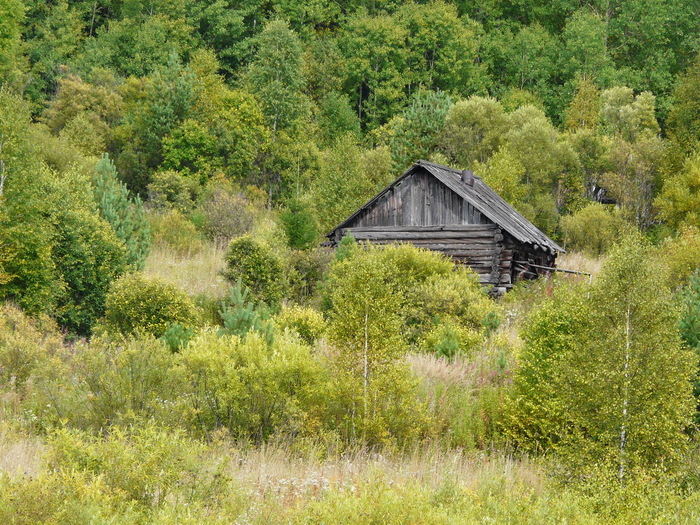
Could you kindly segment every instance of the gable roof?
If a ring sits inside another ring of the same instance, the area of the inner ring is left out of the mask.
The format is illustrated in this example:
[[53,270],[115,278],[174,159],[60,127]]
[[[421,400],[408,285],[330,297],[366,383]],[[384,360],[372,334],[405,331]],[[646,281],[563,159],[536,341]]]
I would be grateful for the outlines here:
[[553,253],[566,251],[552,240],[518,212],[504,200],[478,176],[474,176],[474,184],[470,186],[462,181],[462,171],[423,160],[419,160],[398,178],[350,216],[333,230],[328,236],[337,230],[346,227],[357,216],[372,205],[402,180],[421,168],[426,170],[451,190],[470,204],[481,213],[511,235],[520,242],[537,245]]

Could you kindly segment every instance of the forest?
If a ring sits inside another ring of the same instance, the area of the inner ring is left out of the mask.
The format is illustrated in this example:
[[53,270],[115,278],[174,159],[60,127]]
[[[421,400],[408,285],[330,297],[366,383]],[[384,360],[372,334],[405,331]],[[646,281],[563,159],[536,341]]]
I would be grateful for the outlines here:
[[[361,0],[48,0],[0,0],[0,523],[415,524],[529,523],[607,524],[700,522],[700,4],[695,0]],[[473,172],[561,247],[558,266],[579,272],[520,282],[501,298],[491,295],[474,272],[439,254],[406,244],[376,246],[345,237],[335,249],[322,246],[327,233],[419,159]]]

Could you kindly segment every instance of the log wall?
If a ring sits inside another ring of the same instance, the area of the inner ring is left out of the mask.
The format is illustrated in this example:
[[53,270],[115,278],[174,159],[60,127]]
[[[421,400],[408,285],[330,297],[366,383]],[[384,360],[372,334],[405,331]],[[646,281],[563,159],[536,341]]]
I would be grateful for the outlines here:
[[500,229],[494,224],[480,225],[420,226],[397,226],[353,227],[337,231],[337,243],[345,234],[350,234],[358,241],[368,241],[379,244],[410,243],[418,247],[440,252],[454,259],[456,263],[469,266],[479,275],[482,284],[498,285],[500,281],[504,237]]
[[478,274],[482,285],[493,286],[497,292],[502,293],[510,289],[516,280],[534,278],[547,271],[530,267],[527,263],[543,266],[554,266],[555,257],[534,246],[522,244],[494,224],[478,225],[418,226],[386,226],[354,227],[337,230],[335,240],[336,245],[345,235],[350,234],[358,241],[367,241],[378,244],[410,243],[418,247],[440,252],[450,257],[458,264],[468,266]]

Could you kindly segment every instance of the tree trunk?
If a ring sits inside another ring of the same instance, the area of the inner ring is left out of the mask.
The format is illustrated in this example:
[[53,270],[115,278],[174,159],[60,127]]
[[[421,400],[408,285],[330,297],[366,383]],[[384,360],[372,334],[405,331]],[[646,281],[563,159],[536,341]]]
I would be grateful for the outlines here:
[[627,425],[628,417],[629,391],[629,378],[630,348],[631,344],[630,339],[631,318],[630,305],[628,305],[626,310],[625,343],[625,357],[623,369],[624,381],[623,386],[622,413],[620,437],[620,448],[619,479],[621,483],[624,479],[626,468]]

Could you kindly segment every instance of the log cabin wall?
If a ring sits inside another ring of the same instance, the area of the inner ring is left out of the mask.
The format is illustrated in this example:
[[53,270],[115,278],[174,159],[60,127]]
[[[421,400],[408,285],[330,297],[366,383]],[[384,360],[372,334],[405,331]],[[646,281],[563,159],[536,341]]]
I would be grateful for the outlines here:
[[471,267],[479,276],[481,283],[485,285],[500,285],[501,265],[501,257],[504,237],[500,229],[494,224],[478,225],[414,226],[365,226],[351,227],[337,231],[338,240],[349,233],[358,241],[368,241],[378,244],[410,243],[418,247],[440,252],[452,258],[456,263]]

